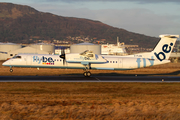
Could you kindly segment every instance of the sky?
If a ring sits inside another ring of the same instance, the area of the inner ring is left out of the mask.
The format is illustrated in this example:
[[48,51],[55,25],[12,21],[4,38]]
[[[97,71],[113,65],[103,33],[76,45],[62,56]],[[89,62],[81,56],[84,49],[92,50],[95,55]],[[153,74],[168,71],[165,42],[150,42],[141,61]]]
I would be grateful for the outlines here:
[[148,36],[157,37],[161,34],[180,34],[180,0],[4,0],[0,0],[0,2],[7,2],[16,4],[27,5],[34,8],[39,11],[44,12],[49,12],[58,15],[67,17],[71,17],[84,18],[99,21],[106,24],[117,28],[121,28],[126,30],[132,32],[143,34]]

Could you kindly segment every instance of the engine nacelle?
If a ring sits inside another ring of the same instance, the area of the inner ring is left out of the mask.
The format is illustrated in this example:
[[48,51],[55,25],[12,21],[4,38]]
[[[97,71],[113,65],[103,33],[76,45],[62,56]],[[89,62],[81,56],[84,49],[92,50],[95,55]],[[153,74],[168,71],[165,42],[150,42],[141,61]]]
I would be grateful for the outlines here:
[[66,54],[66,62],[71,63],[76,63],[87,64],[91,63],[89,64],[96,64],[105,63],[108,61],[105,59],[100,55],[94,54],[93,52],[89,51],[85,51],[85,52],[78,54],[80,53],[74,53]]

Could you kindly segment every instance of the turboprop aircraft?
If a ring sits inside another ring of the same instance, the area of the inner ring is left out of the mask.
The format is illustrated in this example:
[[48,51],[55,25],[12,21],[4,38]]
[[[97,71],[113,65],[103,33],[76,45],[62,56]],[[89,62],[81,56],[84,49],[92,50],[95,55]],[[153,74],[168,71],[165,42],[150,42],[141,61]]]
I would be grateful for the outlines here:
[[83,74],[83,75],[87,77],[91,76],[90,69],[107,70],[129,70],[139,68],[146,67],[168,63],[171,61],[169,60],[168,60],[176,41],[179,36],[180,35],[160,35],[161,40],[159,42],[155,48],[152,52],[142,53],[132,55],[124,56],[116,56],[100,55],[94,54],[91,50],[87,50],[81,53],[73,53],[65,54],[64,52],[60,55],[35,54],[19,54],[10,59],[6,61],[1,65],[5,66],[9,66],[10,68],[10,72],[14,72],[13,71],[12,67],[25,67],[46,68],[56,68],[77,69],[83,69],[85,70]]

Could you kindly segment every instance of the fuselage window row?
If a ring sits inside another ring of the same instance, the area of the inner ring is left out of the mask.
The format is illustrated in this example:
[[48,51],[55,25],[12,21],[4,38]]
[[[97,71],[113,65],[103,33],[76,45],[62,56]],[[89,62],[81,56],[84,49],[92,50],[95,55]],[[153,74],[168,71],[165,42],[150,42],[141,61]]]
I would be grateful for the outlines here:
[[[60,61],[61,62],[63,60],[59,59],[54,59],[54,63],[56,61]],[[16,59],[19,58],[21,59],[21,56],[17,56]],[[37,60],[38,61],[43,59],[33,59],[36,61]],[[14,58],[15,58],[15,57],[14,56]]]
[[61,63],[61,59],[54,59],[54,61],[60,61]]
[[[119,63],[116,61],[106,61],[109,63]],[[120,61],[120,63],[121,63],[121,62]]]

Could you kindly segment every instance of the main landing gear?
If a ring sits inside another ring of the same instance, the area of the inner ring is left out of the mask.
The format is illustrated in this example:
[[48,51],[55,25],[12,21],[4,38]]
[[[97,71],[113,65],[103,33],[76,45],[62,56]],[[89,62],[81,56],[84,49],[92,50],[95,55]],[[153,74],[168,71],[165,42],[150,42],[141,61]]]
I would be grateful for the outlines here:
[[90,77],[91,76],[91,72],[90,71],[86,71],[82,74],[86,77]]
[[88,70],[91,69],[90,65],[86,65],[84,71],[83,75],[86,77],[90,77],[91,76],[91,72]]

